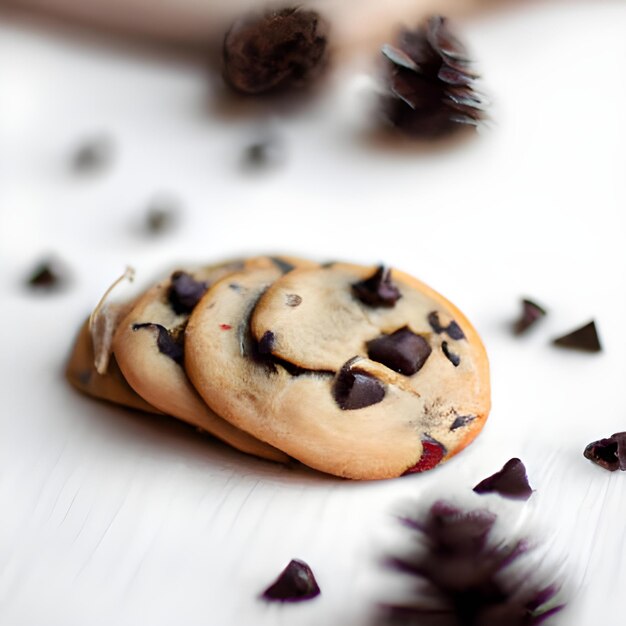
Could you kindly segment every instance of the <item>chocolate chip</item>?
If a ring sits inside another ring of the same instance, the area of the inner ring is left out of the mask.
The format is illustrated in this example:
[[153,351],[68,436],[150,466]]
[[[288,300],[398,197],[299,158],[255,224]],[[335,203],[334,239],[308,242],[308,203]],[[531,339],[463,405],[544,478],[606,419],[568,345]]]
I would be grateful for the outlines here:
[[533,491],[528,482],[525,466],[519,458],[512,458],[504,465],[502,469],[491,476],[483,480],[474,487],[473,491],[479,494],[491,493],[494,492],[509,498],[526,500],[531,496]]
[[553,340],[553,344],[559,346],[589,352],[598,352],[602,350],[594,320],[587,324],[567,334]]
[[519,318],[513,325],[513,330],[514,334],[519,335],[523,333],[534,324],[542,317],[546,315],[546,310],[535,302],[528,299],[522,299],[522,311]]
[[445,333],[453,340],[465,339],[465,335],[459,325],[453,320],[446,326],[442,326],[439,320],[439,316],[438,312],[434,311],[428,315],[428,321],[434,332],[438,334]]
[[391,269],[383,266],[379,266],[372,276],[362,281],[353,284],[352,289],[355,296],[362,302],[370,306],[393,307],[397,301],[401,296],[399,289],[391,282]]
[[174,197],[164,195],[154,198],[148,207],[145,220],[145,227],[148,233],[155,235],[160,235],[173,230],[178,224],[180,212],[180,202]]
[[368,357],[402,374],[409,376],[420,370],[433,350],[426,340],[420,335],[414,333],[406,326],[390,334],[379,337],[367,343]]
[[55,291],[64,287],[67,282],[67,273],[60,263],[52,259],[48,259],[40,262],[35,266],[26,282],[28,287],[41,291]]
[[282,572],[274,583],[263,592],[262,597],[267,600],[274,601],[300,601],[314,598],[320,594],[320,589],[311,568],[304,562],[297,559],[293,559]]
[[460,415],[462,416],[457,416],[450,427],[450,431],[452,431],[465,426],[477,418],[475,415]]
[[334,382],[333,389],[333,395],[340,408],[344,410],[353,410],[363,408],[377,403],[382,401],[385,395],[385,389],[384,384],[370,374],[351,366],[355,359],[350,359],[341,369],[338,373]]
[[600,466],[610,471],[614,471],[618,470],[626,471],[626,432],[614,433],[609,437],[593,442],[586,446],[583,456]]
[[426,435],[422,440],[423,451],[419,461],[413,466],[407,469],[403,474],[404,475],[423,472],[433,468],[438,465],[446,454],[446,449],[441,443]]
[[222,60],[224,81],[236,91],[250,95],[256,95],[274,91],[303,87],[314,79],[324,67],[326,55],[327,25],[317,12],[290,8],[258,14],[252,14],[236,22],[228,31],[224,39]]
[[297,294],[286,294],[285,298],[285,302],[287,306],[294,307],[296,307],[300,305],[302,301],[302,297]]
[[276,338],[274,332],[267,330],[263,335],[259,341],[258,346],[258,353],[263,356],[272,354],[273,346],[274,348]]
[[168,293],[168,300],[174,311],[178,315],[191,313],[208,288],[208,283],[195,280],[193,276],[183,271],[175,271],[171,277],[171,284]]
[[72,165],[75,170],[81,172],[94,172],[102,170],[109,165],[112,160],[114,153],[114,143],[108,135],[99,135],[87,139],[83,144],[79,146],[72,158]]
[[296,267],[290,263],[279,257],[270,257],[270,259],[284,275],[292,271]]
[[157,331],[157,346],[160,352],[172,359],[181,366],[183,364],[184,356],[184,334],[181,328],[170,331],[160,324],[152,323],[141,323],[132,325],[133,332],[143,328],[148,328]]
[[461,361],[460,356],[450,351],[447,341],[443,341],[441,347],[444,354],[449,361],[456,367],[458,367]]

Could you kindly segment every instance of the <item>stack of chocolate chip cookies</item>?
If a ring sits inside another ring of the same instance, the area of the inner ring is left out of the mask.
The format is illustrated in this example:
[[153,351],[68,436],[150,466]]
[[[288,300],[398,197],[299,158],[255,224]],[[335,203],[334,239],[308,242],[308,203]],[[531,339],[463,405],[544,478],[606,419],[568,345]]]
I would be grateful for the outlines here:
[[294,459],[320,471],[351,479],[382,479],[430,469],[459,452],[477,436],[486,421],[490,406],[489,370],[484,346],[474,328],[457,308],[422,282],[396,269],[362,266],[340,262],[322,264],[298,258],[268,256],[232,261],[193,270],[177,270],[130,303],[118,305],[108,319],[107,341],[94,336],[95,323],[85,324],[78,337],[67,368],[67,378],[76,387],[90,395],[149,412],[167,414],[190,423],[238,449],[261,458],[285,463]]

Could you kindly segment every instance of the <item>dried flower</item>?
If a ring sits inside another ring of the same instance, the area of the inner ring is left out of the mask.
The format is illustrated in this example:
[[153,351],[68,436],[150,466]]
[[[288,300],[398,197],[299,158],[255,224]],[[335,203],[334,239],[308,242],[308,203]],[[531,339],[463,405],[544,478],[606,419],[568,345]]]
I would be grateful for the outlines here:
[[235,90],[245,94],[256,95],[278,90],[304,86],[315,78],[323,67],[326,59],[327,39],[327,25],[317,12],[290,8],[250,15],[234,23],[225,36],[222,57],[224,80]]
[[422,26],[414,30],[405,30],[400,33],[394,45],[383,45],[382,52],[389,62],[388,85],[389,93],[383,99],[384,112],[390,123],[408,135],[423,138],[433,138],[445,135],[467,125],[477,126],[484,117],[485,100],[473,90],[478,76],[472,69],[465,47],[450,31],[445,17],[433,16]]
[[485,510],[464,511],[443,501],[438,501],[431,507],[424,519],[405,519],[406,526],[418,533],[424,548],[405,557],[392,559],[392,566],[419,579],[417,603],[411,605],[386,607],[386,623],[395,625],[444,626],[534,626],[542,623],[564,607],[554,605],[553,599],[558,591],[555,585],[545,585],[534,580],[538,573],[536,568],[527,572],[524,580],[520,583],[519,577],[510,575],[509,567],[529,548],[525,541],[497,543],[490,537],[497,518],[495,514]]

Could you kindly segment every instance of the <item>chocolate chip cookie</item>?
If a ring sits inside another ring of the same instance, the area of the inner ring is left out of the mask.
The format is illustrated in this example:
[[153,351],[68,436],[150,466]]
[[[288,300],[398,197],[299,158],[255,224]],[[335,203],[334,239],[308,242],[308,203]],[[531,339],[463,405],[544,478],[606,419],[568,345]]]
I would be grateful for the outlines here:
[[413,277],[396,270],[335,263],[324,266],[300,267],[284,273],[275,267],[246,269],[216,282],[193,309],[185,333],[184,365],[192,383],[212,409],[232,424],[314,468],[343,477],[359,479],[379,479],[429,469],[453,456],[473,440],[484,424],[490,408],[488,361],[480,338],[463,314],[443,297]]

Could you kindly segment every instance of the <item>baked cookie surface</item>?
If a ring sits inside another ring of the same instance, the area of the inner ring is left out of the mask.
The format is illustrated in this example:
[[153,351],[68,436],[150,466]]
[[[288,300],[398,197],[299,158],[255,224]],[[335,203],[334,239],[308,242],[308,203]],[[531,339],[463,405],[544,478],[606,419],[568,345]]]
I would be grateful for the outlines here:
[[243,270],[215,283],[193,310],[186,329],[185,367],[196,389],[213,409],[231,423],[316,469],[340,476],[359,479],[387,478],[431,468],[462,450],[480,432],[490,409],[487,356],[479,336],[460,311],[436,292],[402,272],[337,263],[321,267],[298,268],[284,274],[275,268]]
[[189,315],[200,299],[213,282],[245,267],[274,267],[272,259],[262,257],[245,261],[235,261],[190,271],[176,271],[169,278],[158,283],[141,296],[118,326],[113,339],[113,352],[125,379],[138,395],[163,412],[198,427],[241,451],[266,459],[286,463],[290,458],[281,451],[257,439],[223,419],[208,407],[191,384],[183,368],[185,329]]

